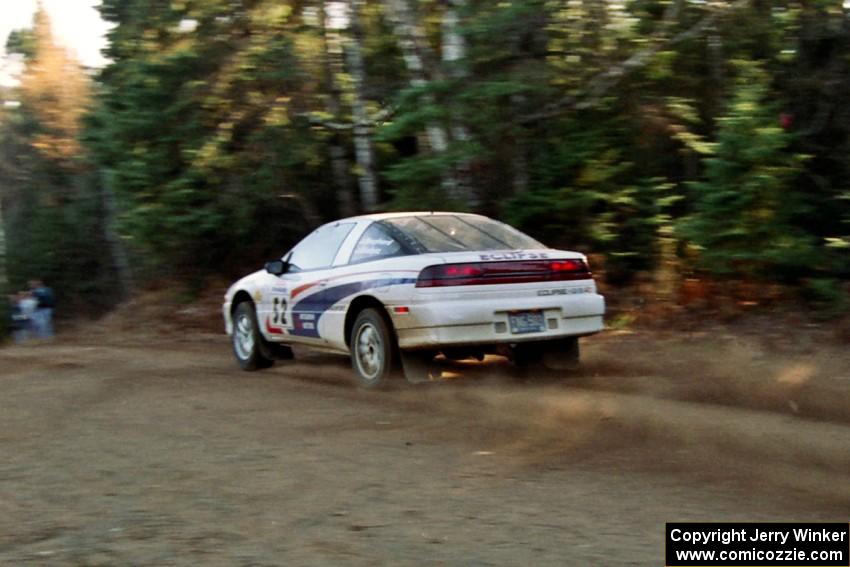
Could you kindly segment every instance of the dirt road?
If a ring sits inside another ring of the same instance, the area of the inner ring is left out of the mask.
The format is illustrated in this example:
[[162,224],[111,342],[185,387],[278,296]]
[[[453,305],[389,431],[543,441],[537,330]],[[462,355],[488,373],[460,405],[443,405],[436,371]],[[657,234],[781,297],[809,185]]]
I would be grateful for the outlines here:
[[664,521],[848,520],[850,509],[850,365],[842,351],[792,354],[779,358],[733,340],[717,344],[650,341],[645,338],[600,337],[587,343],[584,371],[573,378],[518,382],[506,365],[496,360],[447,366],[453,377],[440,383],[382,393],[359,392],[349,384],[347,361],[315,355],[253,375],[235,369],[224,337],[142,339],[126,334],[0,349],[0,565],[661,565]]

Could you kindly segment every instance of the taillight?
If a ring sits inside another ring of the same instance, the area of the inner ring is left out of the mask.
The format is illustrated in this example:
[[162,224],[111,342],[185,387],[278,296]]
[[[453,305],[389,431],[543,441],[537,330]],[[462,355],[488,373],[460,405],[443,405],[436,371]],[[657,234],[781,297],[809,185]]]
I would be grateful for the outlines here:
[[584,261],[580,259],[567,259],[565,260],[536,260],[435,265],[427,267],[421,271],[415,287],[432,287],[540,282],[588,279],[591,275]]
[[462,265],[449,265],[442,271],[445,276],[451,278],[462,277],[477,277],[482,275],[482,270],[477,264],[468,264]]
[[550,270],[554,273],[572,272],[587,271],[585,264],[582,260],[559,260],[557,261],[551,261],[549,264]]

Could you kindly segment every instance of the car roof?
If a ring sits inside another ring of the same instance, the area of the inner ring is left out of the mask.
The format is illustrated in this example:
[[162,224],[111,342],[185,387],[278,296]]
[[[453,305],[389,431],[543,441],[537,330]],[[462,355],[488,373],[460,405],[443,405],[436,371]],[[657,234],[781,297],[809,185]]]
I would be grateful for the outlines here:
[[470,217],[487,218],[477,214],[448,211],[409,211],[407,212],[396,212],[378,213],[361,215],[339,220],[369,220],[376,221],[404,217],[428,216],[435,215],[449,215]]

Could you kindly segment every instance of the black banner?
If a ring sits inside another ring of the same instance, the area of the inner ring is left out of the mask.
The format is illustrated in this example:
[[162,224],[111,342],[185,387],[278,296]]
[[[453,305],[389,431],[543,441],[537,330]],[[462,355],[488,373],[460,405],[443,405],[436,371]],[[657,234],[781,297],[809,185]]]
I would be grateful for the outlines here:
[[758,567],[798,566],[803,567],[850,567],[850,524],[846,523],[667,523],[666,528],[665,563],[667,567],[699,567],[703,566]]

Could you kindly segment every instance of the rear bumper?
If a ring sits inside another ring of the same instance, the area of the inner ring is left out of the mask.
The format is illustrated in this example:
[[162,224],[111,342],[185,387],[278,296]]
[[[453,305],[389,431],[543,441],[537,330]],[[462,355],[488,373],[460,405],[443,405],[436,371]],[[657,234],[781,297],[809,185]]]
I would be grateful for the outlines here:
[[[490,345],[549,340],[572,336],[591,335],[604,329],[605,300],[601,295],[594,293],[580,293],[576,295],[544,297],[523,297],[510,301],[510,309],[506,309],[503,301],[497,302],[478,296],[448,298],[444,301],[429,301],[413,305],[407,315],[392,315],[400,349],[423,349],[447,346]],[[541,331],[519,334],[510,333],[509,311],[538,310],[544,313],[545,329]]]
[[603,316],[568,318],[561,320],[559,332],[530,333],[519,335],[513,335],[508,332],[498,333],[494,331],[494,325],[481,324],[475,325],[433,327],[403,330],[398,331],[398,342],[401,349],[408,350],[455,346],[508,344],[513,343],[548,340],[572,336],[582,336],[597,333],[603,329]]

